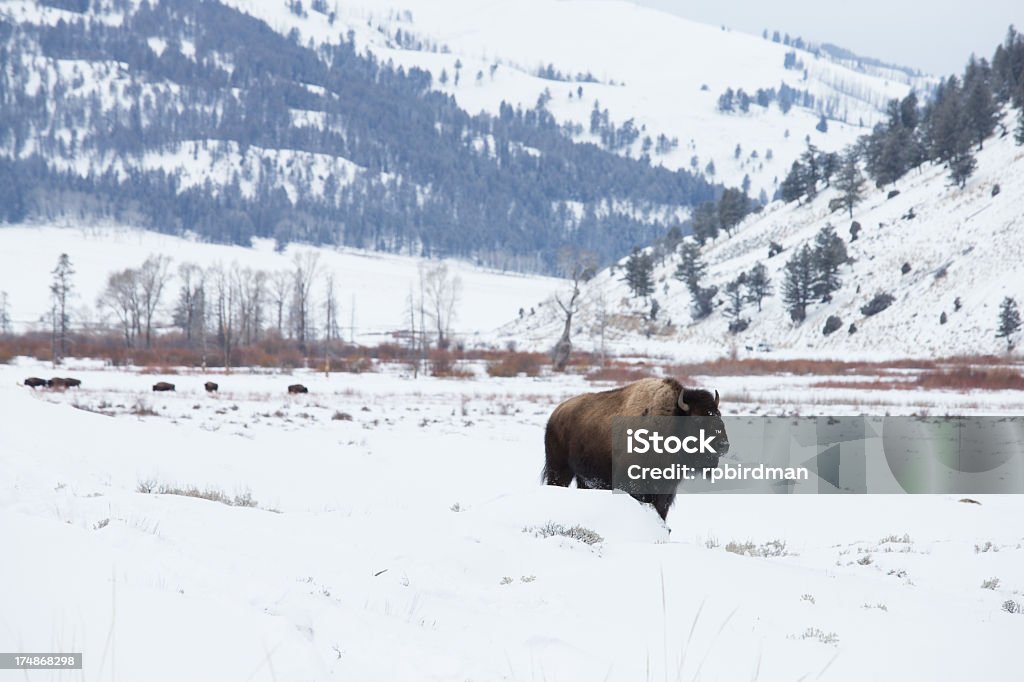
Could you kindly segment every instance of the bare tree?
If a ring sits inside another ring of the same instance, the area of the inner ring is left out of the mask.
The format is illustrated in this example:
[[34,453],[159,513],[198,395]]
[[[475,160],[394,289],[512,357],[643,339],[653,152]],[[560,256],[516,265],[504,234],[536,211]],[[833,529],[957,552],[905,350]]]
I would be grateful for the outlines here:
[[293,275],[290,272],[281,270],[272,274],[269,279],[269,291],[270,299],[275,308],[276,314],[276,329],[279,337],[283,337],[284,333],[284,315],[285,305],[291,300],[292,294]]
[[231,353],[236,343],[235,308],[237,304],[237,279],[232,271],[226,269],[219,264],[208,270],[208,278],[211,284],[211,288],[214,312],[216,319],[218,344],[220,344],[225,371],[230,371],[231,363]]
[[296,254],[293,260],[294,265],[293,276],[293,305],[294,321],[299,348],[305,353],[307,341],[311,335],[312,327],[310,317],[311,290],[318,268],[319,254],[312,251]]
[[248,268],[240,269],[233,265],[232,272],[239,298],[238,307],[240,337],[242,343],[248,345],[258,341],[263,325],[263,309],[266,296],[266,286],[267,276],[265,272]]
[[205,323],[203,307],[205,303],[203,299],[205,274],[201,268],[192,263],[183,263],[178,270],[181,285],[178,304],[175,310],[174,319],[175,325],[181,328],[185,336],[186,343],[191,346],[196,342],[201,326]]
[[70,317],[68,307],[74,286],[72,280],[74,271],[67,253],[62,253],[55,268],[52,272],[53,278],[50,288],[53,303],[51,311],[53,347],[53,361],[56,365],[66,355],[68,330],[70,323]]
[[[409,319],[409,330],[410,348],[412,355],[412,365],[414,374],[414,378],[418,377],[419,369],[419,355],[417,333],[417,303],[411,286],[407,298],[407,312]],[[422,312],[422,304],[419,304],[419,308]]]
[[449,337],[451,325],[456,316],[456,309],[461,297],[461,278],[457,275],[451,277],[446,264],[442,263],[421,274],[421,298],[425,301],[426,313],[431,319],[437,334],[437,348],[447,348],[450,341]]
[[338,319],[338,309],[336,289],[333,272],[328,271],[324,278],[324,286],[325,294],[324,303],[325,325],[324,335],[327,342],[335,341],[341,339],[341,334]]
[[169,270],[170,258],[163,255],[151,255],[144,262],[139,270],[138,277],[142,318],[144,326],[145,344],[146,348],[151,348],[153,319],[155,313],[160,303],[164,288],[169,278]]
[[574,316],[579,310],[581,292],[580,285],[592,277],[595,270],[594,259],[589,253],[570,251],[563,251],[560,257],[560,266],[571,282],[571,289],[564,302],[562,296],[556,293],[554,298],[556,303],[562,311],[564,322],[562,335],[552,350],[552,362],[554,371],[563,371],[567,365],[572,351],[571,332],[572,321]]
[[114,313],[120,323],[126,347],[133,347],[140,327],[140,309],[138,279],[138,271],[131,268],[111,273],[108,277],[106,285],[99,297],[98,304],[101,309],[108,309]]

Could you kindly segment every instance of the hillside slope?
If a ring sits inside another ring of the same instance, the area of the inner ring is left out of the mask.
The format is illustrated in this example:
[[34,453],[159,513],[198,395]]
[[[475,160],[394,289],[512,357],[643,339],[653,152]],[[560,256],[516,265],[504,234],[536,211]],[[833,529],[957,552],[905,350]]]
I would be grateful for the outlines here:
[[[552,97],[547,107],[559,121],[582,127],[576,138],[601,144],[603,136],[590,130],[593,108],[607,109],[612,123],[620,129],[629,120],[641,131],[635,140],[616,149],[637,159],[644,153],[643,138],[663,136],[679,145],[659,153],[655,146],[650,153],[653,163],[705,172],[709,160],[714,162],[713,180],[738,187],[748,175],[754,198],[763,190],[771,197],[793,159],[803,151],[806,137],[825,150],[839,149],[881,118],[888,100],[905,96],[911,88],[926,92],[935,79],[854,59],[839,59],[802,42],[788,44],[687,20],[682,17],[622,1],[594,0],[498,0],[483,7],[469,0],[358,0],[328,7],[337,13],[333,26],[329,14],[288,11],[286,1],[228,0],[229,4],[261,18],[281,32],[297,29],[304,40],[330,41],[336,34],[338,24],[350,27],[373,54],[407,67],[416,66],[433,74],[433,86],[452,95],[467,112],[498,112],[502,101],[530,109],[547,90]],[[778,103],[720,112],[718,98],[728,89],[744,91],[753,98],[758,90],[779,90],[782,84],[800,93],[792,109],[783,114]],[[827,134],[814,129],[823,113],[830,121]]]
[[[950,185],[946,168],[930,164],[909,173],[897,182],[898,196],[887,198],[892,187],[870,188],[852,216],[864,227],[857,241],[851,241],[849,215],[827,209],[837,190],[827,188],[807,204],[775,202],[742,223],[734,237],[721,236],[702,250],[709,269],[703,283],[720,287],[715,310],[708,318],[695,322],[686,285],[673,277],[680,260],[677,252],[655,266],[655,298],[661,306],[655,321],[648,320],[651,301],[632,297],[623,279],[622,263],[601,272],[585,286],[583,308],[577,320],[575,342],[582,347],[598,346],[602,300],[607,320],[605,334],[609,347],[623,351],[645,350],[674,356],[719,355],[735,350],[742,354],[762,343],[793,356],[938,356],[1002,352],[1007,344],[995,336],[1000,302],[1007,296],[1024,299],[1024,216],[1019,198],[1024,196],[1024,149],[1009,136],[990,139],[977,155],[978,169],[963,190]],[[840,268],[842,286],[829,303],[813,302],[803,323],[794,325],[781,299],[784,266],[793,253],[831,223],[854,261]],[[742,314],[752,320],[748,330],[732,336],[724,313],[724,285],[759,262],[767,266],[776,293],[765,300],[762,312],[749,303]],[[563,325],[551,305],[541,305],[536,314],[507,324],[502,335],[540,348],[555,343]],[[878,291],[892,294],[896,301],[882,312],[867,318],[860,310]],[[825,320],[833,314],[842,319],[842,329],[828,336],[823,335]],[[784,253],[768,258],[769,245],[774,241],[784,246]],[[947,324],[940,324],[941,313],[947,313]],[[848,333],[849,325],[856,324],[856,333]]]
[[[915,87],[927,89],[931,79],[696,23],[622,2],[498,2],[481,9],[463,0],[394,6],[383,0],[350,3],[164,0],[158,3],[5,0],[0,12],[0,221],[13,222],[92,217],[245,246],[253,236],[409,253],[467,257],[498,267],[552,271],[562,246],[590,249],[607,263],[686,219],[691,205],[713,198],[723,184],[747,186],[751,196],[767,200],[807,140],[828,151],[843,146],[879,117],[886,101]],[[826,131],[816,129],[822,116],[831,119]]]

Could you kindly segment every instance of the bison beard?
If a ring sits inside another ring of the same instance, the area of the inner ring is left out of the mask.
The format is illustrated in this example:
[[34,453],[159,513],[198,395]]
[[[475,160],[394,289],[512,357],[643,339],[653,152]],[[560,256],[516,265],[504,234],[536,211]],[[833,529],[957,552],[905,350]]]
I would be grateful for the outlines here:
[[[546,460],[543,475],[545,484],[567,487],[575,477],[578,489],[611,489],[613,476],[612,439],[612,418],[618,416],[652,417],[673,416],[720,416],[717,391],[714,395],[705,390],[685,389],[677,380],[648,378],[614,390],[577,396],[559,404],[549,419],[545,433]],[[664,521],[675,498],[674,493],[637,493],[631,495],[639,501],[652,504]]]

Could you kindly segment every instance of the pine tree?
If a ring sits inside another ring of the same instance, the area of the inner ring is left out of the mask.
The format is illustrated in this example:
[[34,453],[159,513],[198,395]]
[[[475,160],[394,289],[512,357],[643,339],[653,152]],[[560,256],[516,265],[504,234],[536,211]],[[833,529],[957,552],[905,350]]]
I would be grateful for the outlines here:
[[1009,297],[1003,299],[1000,307],[998,327],[996,337],[1006,339],[1008,353],[1013,347],[1012,336],[1018,332],[1022,325],[1021,316],[1016,299]]
[[746,297],[748,301],[757,303],[759,313],[762,309],[762,303],[763,299],[772,294],[773,290],[771,280],[766,267],[761,263],[757,263],[747,274],[745,282],[745,286],[747,291]]
[[859,168],[857,156],[854,150],[850,149],[845,154],[836,179],[836,188],[840,194],[839,200],[842,206],[848,210],[851,218],[853,217],[853,208],[862,198],[865,180]]
[[725,290],[726,296],[726,307],[723,314],[730,319],[739,319],[746,299],[743,293],[743,289],[746,279],[742,274],[726,284]]
[[814,295],[820,297],[823,302],[831,300],[831,294],[841,286],[841,282],[838,272],[840,266],[849,260],[845,244],[837,234],[832,226],[828,225],[817,234],[813,253],[813,262],[815,270],[815,277],[813,288]]
[[51,318],[51,329],[53,341],[53,360],[56,365],[67,353],[67,339],[70,321],[69,305],[74,286],[71,278],[75,273],[67,253],[62,253],[55,268],[52,272],[53,278],[50,288],[52,301]]
[[674,274],[675,278],[685,283],[688,288],[692,291],[697,288],[706,271],[706,266],[701,255],[700,247],[692,241],[686,241],[680,250],[681,260]]
[[742,191],[732,188],[727,188],[723,192],[718,204],[718,218],[720,226],[731,236],[733,230],[748,213],[749,199]]
[[965,127],[959,130],[957,135],[953,153],[948,162],[951,180],[961,188],[965,187],[967,179],[971,176],[977,167],[977,163],[971,149],[972,145],[971,133],[969,129]]
[[804,173],[804,169],[798,161],[794,161],[789,172],[780,185],[780,198],[787,203],[801,199],[804,194],[804,184],[803,179]]
[[707,317],[713,311],[714,303],[714,298],[717,294],[719,290],[717,286],[702,287],[698,285],[691,289],[691,293],[696,312],[695,319],[701,319]]
[[712,240],[716,238],[719,231],[718,212],[714,202],[702,202],[694,211],[692,219],[692,226],[693,232],[698,242],[702,245],[708,240]]
[[964,74],[964,116],[974,142],[978,145],[979,150],[983,148],[983,141],[993,133],[998,120],[998,110],[990,83],[991,72],[985,60],[977,61],[972,56]]
[[783,300],[786,305],[792,320],[798,323],[806,319],[806,310],[813,297],[813,288],[816,277],[813,253],[809,246],[805,245],[786,263],[783,287]]
[[653,277],[653,260],[647,251],[636,248],[627,260],[626,266],[626,273],[624,279],[635,297],[646,297],[653,293],[654,286]]

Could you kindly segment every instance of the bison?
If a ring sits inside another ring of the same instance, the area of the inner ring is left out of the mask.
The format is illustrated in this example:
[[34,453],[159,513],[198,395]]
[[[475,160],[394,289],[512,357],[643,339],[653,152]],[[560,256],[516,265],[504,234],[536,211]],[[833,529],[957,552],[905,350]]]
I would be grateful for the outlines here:
[[63,378],[59,377],[54,377],[46,382],[48,387],[55,390],[65,390],[68,386],[67,380]]
[[[545,433],[545,463],[543,475],[545,484],[566,487],[575,479],[578,488],[611,489],[613,476],[612,441],[612,417],[644,417],[693,416],[718,418],[713,425],[719,452],[723,454],[728,451],[728,440],[720,416],[718,394],[699,389],[684,389],[676,379],[647,378],[614,390],[576,396],[560,404],[549,418]],[[639,501],[652,504],[662,519],[666,518],[676,495],[672,493],[632,494]],[[709,456],[698,464],[705,472],[718,466],[718,456]]]
[[163,381],[161,381],[154,384],[152,388],[153,391],[156,392],[175,391],[175,385],[171,383]]
[[63,379],[67,388],[75,388],[80,386],[82,382],[79,379],[66,377]]
[[207,381],[204,385],[206,392],[211,393],[217,392],[219,387],[217,383],[209,381]]
[[308,393],[308,388],[301,384],[294,384],[288,386],[287,390],[289,394],[303,394]]
[[25,385],[34,389],[40,387],[44,387],[48,385],[47,380],[37,377],[30,377],[24,380],[24,385]]

